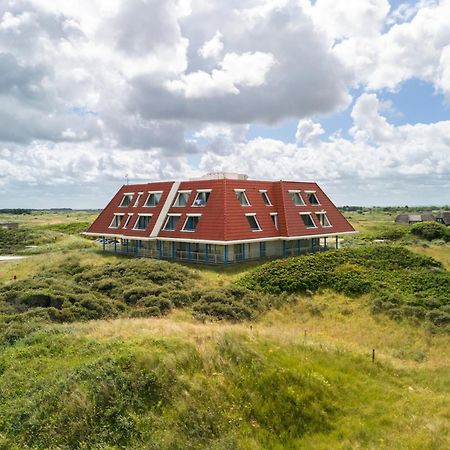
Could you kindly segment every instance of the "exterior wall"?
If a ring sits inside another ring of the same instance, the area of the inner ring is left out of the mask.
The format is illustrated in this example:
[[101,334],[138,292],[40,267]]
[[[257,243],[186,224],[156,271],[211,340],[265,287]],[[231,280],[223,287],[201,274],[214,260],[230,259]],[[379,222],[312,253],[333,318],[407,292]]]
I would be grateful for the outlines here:
[[[98,236],[116,236],[122,240],[119,244],[108,244],[108,249],[133,256],[145,256],[186,261],[213,263],[236,262],[264,257],[270,258],[297,255],[326,248],[323,236],[329,236],[327,248],[335,248],[334,236],[341,233],[353,233],[354,229],[315,182],[262,181],[223,178],[180,182],[162,182],[122,186],[86,233]],[[179,214],[180,218],[174,231],[161,230],[157,235],[151,234],[158,220],[164,226],[168,214]],[[191,191],[186,206],[177,207],[169,195],[170,190]],[[195,231],[182,231],[188,215],[201,215]],[[158,205],[154,207],[144,206],[150,191],[161,191],[162,195]],[[153,214],[145,230],[133,230],[140,214]],[[209,199],[203,207],[193,205],[198,191],[210,190]],[[301,219],[300,212],[309,212],[317,226],[308,229]],[[290,190],[300,191],[305,205],[296,206],[290,195]],[[262,230],[253,231],[245,214],[254,214]],[[236,190],[244,190],[249,202],[248,206],[241,205],[236,196]],[[321,226],[316,215],[325,211],[330,222],[330,227]],[[115,213],[124,215],[119,228],[109,228]],[[314,191],[319,201],[319,205],[310,204],[304,191]],[[124,193],[134,194],[128,207],[120,207]],[[271,204],[265,204],[261,191],[266,191]],[[271,213],[277,213],[278,227],[273,222]],[[132,215],[129,223],[124,227],[127,215]]]
[[[122,239],[116,244],[110,244],[104,247],[105,250],[133,257],[147,257],[158,258],[196,263],[221,264],[225,263],[225,248],[227,255],[227,263],[233,263],[264,258],[270,258],[295,256],[336,247],[334,236],[325,247],[325,240],[318,238],[290,240],[265,241],[230,245],[222,245],[159,240],[148,241],[129,238]],[[283,246],[286,251],[283,255]]]

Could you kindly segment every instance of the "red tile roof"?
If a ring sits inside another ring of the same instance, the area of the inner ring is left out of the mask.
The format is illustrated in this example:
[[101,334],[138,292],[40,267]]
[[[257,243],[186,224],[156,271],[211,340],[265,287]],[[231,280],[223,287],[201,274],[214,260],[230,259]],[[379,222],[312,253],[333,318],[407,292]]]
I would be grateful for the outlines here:
[[[261,181],[225,178],[221,179],[186,181],[180,182],[177,191],[191,191],[186,207],[173,206],[176,194],[164,214],[182,214],[174,231],[163,231],[166,218],[162,221],[161,228],[153,238],[198,241],[230,242],[237,241],[331,235],[354,232],[354,229],[316,183],[310,182],[278,181]],[[110,235],[134,238],[148,239],[165,204],[171,189],[176,186],[174,182],[156,182],[147,184],[123,185],[87,231],[90,235]],[[197,228],[193,232],[181,231],[188,214],[201,214]],[[205,206],[200,207],[192,205],[198,190],[210,189],[210,196]],[[156,207],[143,207],[150,191],[162,191],[162,197]],[[133,230],[139,214],[153,214],[146,230]],[[317,227],[308,229],[301,220],[300,213],[310,213]],[[252,231],[246,217],[250,213],[255,214],[262,231]],[[236,196],[235,189],[245,190],[250,206],[242,206]],[[300,191],[305,206],[296,206],[290,195],[291,190]],[[109,228],[114,214],[125,214],[119,228]],[[327,227],[321,226],[317,216],[317,212],[325,212],[332,226]],[[129,207],[120,207],[124,193],[134,193]],[[310,204],[304,191],[315,191],[319,205]],[[272,205],[266,206],[260,190],[266,190]],[[278,231],[273,223],[270,213],[278,213]],[[128,213],[133,215],[126,229],[123,228]],[[137,206],[133,206],[139,192],[143,193]]]

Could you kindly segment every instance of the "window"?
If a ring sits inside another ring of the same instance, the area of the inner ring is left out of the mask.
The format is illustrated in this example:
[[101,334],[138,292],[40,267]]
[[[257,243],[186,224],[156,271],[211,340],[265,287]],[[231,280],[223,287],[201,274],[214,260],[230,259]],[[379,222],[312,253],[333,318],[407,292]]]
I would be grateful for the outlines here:
[[144,205],[146,207],[156,207],[158,204],[161,198],[162,194],[162,192],[149,192],[149,194],[146,201]]
[[134,227],[135,230],[144,230],[148,227],[151,217],[151,215],[140,215],[139,214],[138,219]]
[[252,214],[253,215],[246,215],[246,217],[252,231],[260,231],[262,230],[257,219],[256,220],[256,215]]
[[315,191],[305,191],[305,192],[307,195],[308,200],[310,204],[314,205],[318,205],[320,204],[318,199],[315,193]]
[[267,191],[265,191],[261,190],[260,192],[262,196],[262,198],[266,206],[272,206],[272,204],[268,196]]
[[133,194],[129,193],[128,194],[124,194],[122,200],[120,204],[120,207],[126,207],[130,205],[132,200]]
[[121,220],[124,215],[125,214],[115,214],[109,227],[110,228],[119,228]]
[[127,228],[127,226],[128,226],[131,219],[133,215],[134,214],[128,214],[127,218],[124,225],[123,224],[123,228]]
[[141,198],[143,193],[141,192],[139,192],[137,197],[134,203],[133,207],[137,207]]
[[210,191],[197,191],[197,193],[196,197],[192,206],[198,207],[202,207],[205,206],[208,200],[210,195]]
[[190,194],[191,191],[179,191],[175,201],[173,205],[175,207],[184,207],[187,205]]
[[271,218],[276,229],[278,230],[278,215],[277,213],[273,213],[272,215],[271,213]]
[[180,216],[178,215],[169,215],[164,226],[163,230],[168,231],[174,231],[180,218]]
[[289,191],[289,193],[293,201],[296,206],[305,206],[305,203],[300,193],[300,191]]
[[300,214],[300,216],[306,228],[316,228],[316,224],[314,222],[310,213],[303,213],[305,214]]
[[326,214],[327,213],[316,213],[317,216],[320,224],[323,227],[330,227],[332,226]]
[[183,227],[182,231],[190,231],[192,232],[196,230],[197,224],[198,226],[200,216],[188,216]]
[[238,200],[242,206],[250,206],[250,204],[246,195],[245,190],[235,190],[235,193]]

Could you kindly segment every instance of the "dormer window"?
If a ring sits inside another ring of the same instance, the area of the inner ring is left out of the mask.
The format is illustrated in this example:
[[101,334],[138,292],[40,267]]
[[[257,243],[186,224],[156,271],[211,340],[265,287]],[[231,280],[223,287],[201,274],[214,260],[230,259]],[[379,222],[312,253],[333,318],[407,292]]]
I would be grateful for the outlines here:
[[260,190],[261,195],[264,203],[266,206],[272,206],[272,204],[266,190]]
[[238,200],[242,206],[251,206],[247,197],[244,189],[235,189],[235,193]]
[[271,213],[270,215],[276,230],[280,229],[279,228],[278,223],[278,213]]
[[320,225],[323,227],[330,227],[332,226],[325,212],[320,212],[315,214],[317,215]]
[[306,228],[315,228],[317,227],[314,221],[313,220],[311,213],[300,213],[300,216]]
[[119,228],[120,224],[121,221],[124,215],[125,214],[114,214],[114,216],[110,225],[109,228]]
[[292,200],[296,206],[305,206],[305,203],[303,199],[299,190],[298,191],[294,191],[293,190],[289,191],[289,195],[290,195]]
[[134,194],[130,193],[125,193],[127,194],[123,194],[123,196],[122,200],[120,204],[120,207],[127,207],[130,205]]
[[309,202],[312,205],[319,205],[320,203],[316,195],[315,191],[305,191],[306,194]]
[[186,220],[182,229],[182,231],[194,232],[196,229],[198,225],[200,217],[200,215],[188,215]]
[[177,215],[169,214],[165,224],[163,228],[164,231],[175,231],[177,225],[180,218],[180,215]]
[[151,218],[153,216],[149,215],[143,215],[139,214],[138,217],[138,219],[133,229],[136,230],[143,230],[147,229],[148,226]]
[[209,198],[211,190],[198,190],[194,202],[192,206],[197,207],[204,207],[206,204]]
[[187,205],[188,201],[191,191],[179,191],[175,201],[173,205],[175,207],[184,207]]
[[256,217],[256,214],[246,214],[246,217],[252,231],[262,231],[262,229]]
[[137,197],[134,203],[133,207],[137,207],[139,203],[143,193],[141,192],[139,192]]
[[124,229],[128,227],[130,221],[133,215],[134,214],[128,214],[127,218],[124,225],[123,226]]
[[147,199],[144,205],[146,207],[156,207],[158,204],[161,198],[162,194],[162,192],[149,192]]

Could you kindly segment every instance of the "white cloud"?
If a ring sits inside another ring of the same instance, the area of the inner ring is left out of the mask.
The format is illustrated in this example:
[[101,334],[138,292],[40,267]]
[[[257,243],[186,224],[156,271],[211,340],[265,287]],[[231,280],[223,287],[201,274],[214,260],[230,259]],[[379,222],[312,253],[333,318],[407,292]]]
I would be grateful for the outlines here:
[[224,46],[222,39],[223,39],[223,35],[218,30],[210,40],[206,41],[203,45],[198,51],[199,55],[205,58],[217,58],[223,50]]
[[[127,173],[142,179],[174,178],[220,168],[246,170],[255,176],[334,179],[345,184],[348,178],[359,180],[389,177],[406,184],[410,177],[441,177],[449,163],[448,122],[395,126],[382,117],[385,106],[377,94],[378,89],[399,89],[405,80],[419,77],[450,98],[450,0],[407,2],[392,10],[386,0],[349,1],[337,0],[230,0],[221,3],[204,0],[87,0],[56,2],[52,0],[0,0],[0,181],[4,192],[25,192],[27,185],[41,190],[59,186],[87,183],[101,187],[110,179],[115,184]],[[322,126],[312,119],[344,110],[352,101],[349,90],[356,85],[363,92],[351,111],[352,126],[347,130],[349,139],[338,135],[327,138]],[[298,120],[295,145],[272,139],[245,139],[250,124],[274,125],[291,118]]]

